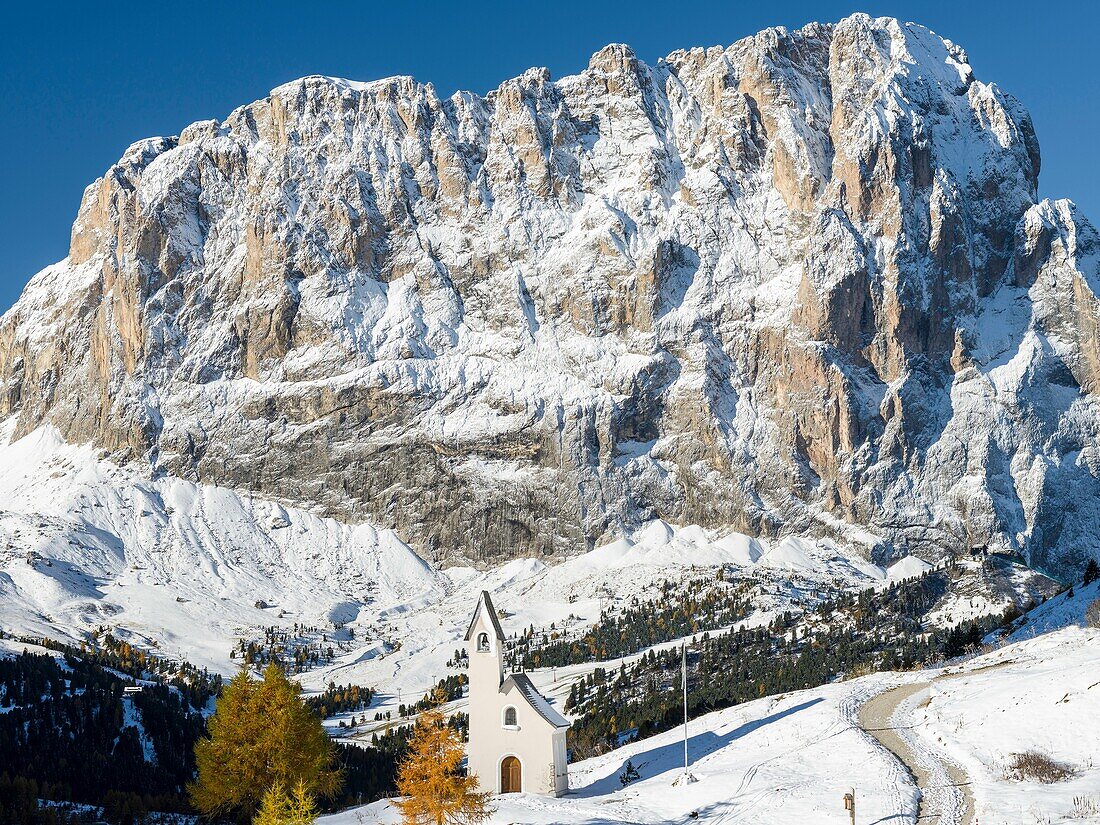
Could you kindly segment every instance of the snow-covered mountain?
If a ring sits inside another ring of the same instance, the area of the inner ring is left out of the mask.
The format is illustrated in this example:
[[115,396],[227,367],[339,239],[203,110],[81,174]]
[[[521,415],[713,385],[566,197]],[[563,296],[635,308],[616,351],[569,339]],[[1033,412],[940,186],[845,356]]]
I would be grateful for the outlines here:
[[[461,92],[446,99],[407,76],[365,83],[308,76],[218,120],[195,123],[177,137],[142,140],[84,194],[67,259],[40,272],[0,323],[0,419],[12,418],[15,438],[49,424],[68,442],[93,444],[118,461],[151,468],[150,491],[169,498],[175,478],[251,491],[352,523],[371,520],[429,558],[484,562],[517,556],[576,554],[655,518],[764,536],[820,535],[885,560],[913,549],[929,555],[979,544],[1019,551],[1038,565],[1066,569],[1100,550],[1098,241],[1069,201],[1038,201],[1039,148],[1030,119],[1018,101],[974,76],[964,50],[917,25],[856,15],[832,25],[769,29],[726,48],[681,50],[648,67],[625,46],[607,46],[579,74],[556,80],[534,68],[483,97]],[[351,528],[331,528],[354,557]]]

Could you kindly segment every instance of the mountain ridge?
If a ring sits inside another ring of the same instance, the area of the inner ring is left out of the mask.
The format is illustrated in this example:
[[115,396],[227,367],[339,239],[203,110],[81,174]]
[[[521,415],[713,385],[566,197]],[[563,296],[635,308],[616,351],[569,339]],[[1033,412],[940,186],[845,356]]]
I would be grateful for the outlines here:
[[258,492],[344,519],[377,521],[435,560],[490,560],[533,554],[566,557],[655,517],[770,536],[813,533],[843,541],[882,562],[914,549],[932,555],[990,545],[1051,569],[1067,569],[1098,552],[1098,479],[1097,234],[1068,201],[1036,201],[1040,153],[1029,117],[1017,100],[975,78],[962,49],[918,26],[858,14],[834,24],[767,30],[730,46],[674,52],[651,68],[621,44],[605,47],[581,73],[556,80],[533,68],[483,97],[460,91],[441,101],[431,86],[404,76],[361,83],[312,76],[288,83],[219,121],[199,121],[172,138],[142,140],[85,193],[67,260],[42,271],[0,321],[0,418],[17,416],[16,437],[51,422],[70,442],[89,442],[173,476]]

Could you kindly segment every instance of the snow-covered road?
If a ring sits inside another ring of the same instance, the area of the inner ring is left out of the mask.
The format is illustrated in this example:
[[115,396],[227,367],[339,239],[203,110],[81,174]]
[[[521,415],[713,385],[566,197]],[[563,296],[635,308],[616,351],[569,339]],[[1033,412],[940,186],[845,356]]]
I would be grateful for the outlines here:
[[912,718],[915,710],[928,702],[931,682],[925,681],[901,685],[875,695],[861,707],[858,715],[860,727],[897,757],[915,780],[920,790],[917,820],[938,825],[971,825],[974,817],[974,802],[968,777],[964,770],[940,752],[918,732]]

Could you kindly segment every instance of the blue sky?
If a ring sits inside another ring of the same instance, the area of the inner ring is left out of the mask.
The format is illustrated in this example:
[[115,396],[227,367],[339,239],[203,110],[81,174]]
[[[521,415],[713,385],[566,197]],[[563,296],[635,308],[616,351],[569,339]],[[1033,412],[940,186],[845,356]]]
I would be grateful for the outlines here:
[[979,79],[993,81],[1023,101],[1032,113],[1042,149],[1041,196],[1073,198],[1091,217],[1100,216],[1100,167],[1096,162],[1096,133],[1100,123],[1100,47],[1096,44],[1100,12],[1089,4],[1018,2],[803,2],[737,3],[551,1],[534,3],[422,2],[228,2],[219,3],[95,3],[12,4],[6,8],[0,44],[0,159],[3,189],[0,205],[0,312],[11,306],[31,274],[67,254],[69,231],[84,187],[104,172],[136,138],[177,133],[191,121],[222,116],[286,81],[313,72],[363,80],[408,73],[446,93],[462,88],[484,93],[530,66],[547,66],[555,77],[581,70],[592,53],[608,42],[628,42],[647,63],[683,46],[727,44],[770,25],[798,26],[812,20],[833,21],[857,10],[919,22],[965,47]]

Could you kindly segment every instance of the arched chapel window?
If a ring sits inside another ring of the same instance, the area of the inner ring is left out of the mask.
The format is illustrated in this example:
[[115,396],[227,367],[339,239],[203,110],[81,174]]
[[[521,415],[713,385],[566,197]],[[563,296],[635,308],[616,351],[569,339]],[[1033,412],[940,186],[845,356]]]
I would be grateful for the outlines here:
[[506,707],[504,713],[504,719],[503,724],[506,726],[517,726],[517,715],[515,707]]
[[488,633],[482,633],[478,635],[477,646],[477,650],[480,652],[486,652],[490,650]]

